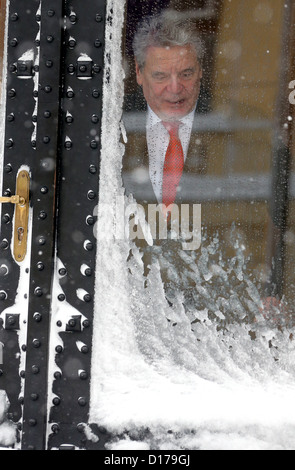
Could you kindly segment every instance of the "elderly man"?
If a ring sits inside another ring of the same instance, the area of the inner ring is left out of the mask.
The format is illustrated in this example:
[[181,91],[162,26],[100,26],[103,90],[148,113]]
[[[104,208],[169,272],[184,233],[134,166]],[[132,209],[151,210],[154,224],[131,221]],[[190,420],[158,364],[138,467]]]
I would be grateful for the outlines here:
[[[201,64],[204,52],[203,45],[194,27],[186,20],[179,19],[177,13],[165,12],[160,15],[152,18],[142,24],[135,35],[133,45],[134,50],[137,82],[142,88],[143,95],[147,103],[146,138],[146,147],[142,155],[138,155],[136,162],[130,163],[127,156],[123,163],[123,177],[127,194],[132,193],[138,202],[163,203],[167,208],[174,203],[192,202],[192,195],[186,196],[188,187],[186,177],[190,175],[195,167],[195,157],[193,147],[190,143],[191,133],[199,94],[202,75],[202,68]],[[144,180],[143,171],[145,171],[146,192],[143,196],[140,182]],[[133,170],[140,167],[141,173],[133,172],[128,180],[127,176],[128,169]],[[141,174],[141,180],[136,179]]]

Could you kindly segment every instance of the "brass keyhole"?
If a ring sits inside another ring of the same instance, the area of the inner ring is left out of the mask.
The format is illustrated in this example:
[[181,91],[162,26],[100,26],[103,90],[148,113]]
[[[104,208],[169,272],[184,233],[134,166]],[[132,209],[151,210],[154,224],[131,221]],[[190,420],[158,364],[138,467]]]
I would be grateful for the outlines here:
[[23,227],[19,227],[17,230],[18,236],[18,240],[21,242],[23,239],[24,233],[24,229]]

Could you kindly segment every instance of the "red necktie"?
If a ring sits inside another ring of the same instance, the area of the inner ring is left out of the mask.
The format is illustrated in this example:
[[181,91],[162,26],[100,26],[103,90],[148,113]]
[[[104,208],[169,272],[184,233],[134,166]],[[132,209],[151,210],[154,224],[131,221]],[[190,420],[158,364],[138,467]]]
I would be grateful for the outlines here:
[[168,131],[170,135],[170,139],[168,147],[166,153],[163,172],[163,190],[162,201],[167,209],[169,205],[174,203],[176,196],[178,186],[182,175],[184,163],[184,157],[181,142],[178,135],[178,131],[180,123],[176,122],[171,123],[163,122],[163,124]]

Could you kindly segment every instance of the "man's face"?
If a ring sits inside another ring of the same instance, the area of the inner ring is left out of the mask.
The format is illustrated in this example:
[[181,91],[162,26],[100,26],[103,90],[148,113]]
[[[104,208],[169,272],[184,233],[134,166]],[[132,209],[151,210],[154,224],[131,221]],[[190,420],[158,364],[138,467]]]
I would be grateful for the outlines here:
[[136,64],[137,83],[142,86],[144,95],[147,102],[151,108],[161,119],[171,121],[181,118],[189,113],[194,109],[199,95],[200,87],[200,81],[202,77],[202,71],[198,61],[196,53],[192,46],[157,47],[150,47],[147,51],[145,66],[140,70],[138,64]]

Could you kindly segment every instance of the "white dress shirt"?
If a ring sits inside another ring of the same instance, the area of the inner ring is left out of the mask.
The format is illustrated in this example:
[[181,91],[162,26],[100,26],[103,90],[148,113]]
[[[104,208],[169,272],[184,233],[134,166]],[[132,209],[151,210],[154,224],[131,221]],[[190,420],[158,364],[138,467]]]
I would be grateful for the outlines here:
[[[148,111],[146,127],[147,142],[149,158],[149,173],[153,188],[159,204],[162,202],[162,188],[163,170],[166,152],[170,139],[168,131],[164,126],[161,119],[155,114],[148,105]],[[184,158],[184,162],[186,159],[195,111],[194,109],[191,113],[180,119],[179,136],[183,148]]]

